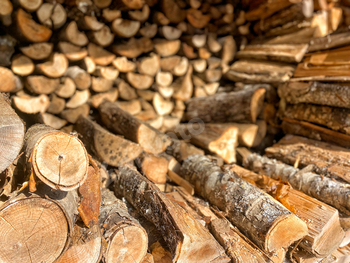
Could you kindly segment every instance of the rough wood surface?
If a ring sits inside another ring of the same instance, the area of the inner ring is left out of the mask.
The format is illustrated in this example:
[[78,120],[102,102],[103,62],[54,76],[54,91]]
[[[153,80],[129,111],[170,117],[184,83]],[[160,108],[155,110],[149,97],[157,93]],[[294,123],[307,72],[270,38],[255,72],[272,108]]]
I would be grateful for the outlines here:
[[124,135],[128,139],[139,144],[145,151],[150,153],[157,154],[165,151],[166,147],[170,145],[171,141],[169,137],[137,119],[130,114],[126,112],[119,108],[116,104],[109,102],[105,102],[99,106],[99,110],[102,120],[107,128],[119,134]]
[[321,258],[325,257],[332,253],[341,243],[344,236],[344,232],[341,227],[339,220],[339,215],[338,210],[319,201],[299,191],[292,188],[287,184],[283,184],[282,182],[260,175],[236,165],[234,165],[228,168],[233,171],[243,179],[254,184],[270,194],[277,200],[281,202],[287,209],[294,213],[306,223],[308,227],[308,234],[299,245],[301,247],[307,251]]
[[22,147],[24,138],[24,133],[25,127],[22,121],[11,107],[4,96],[0,93],[0,107],[1,111],[0,118],[1,127],[0,131],[1,137],[0,166],[0,173],[4,171],[8,167],[9,167],[18,155]]
[[[249,238],[262,249],[270,252],[285,248],[295,241],[300,239],[307,235],[307,225],[267,194],[243,180],[234,173],[230,171],[224,171],[217,165],[210,161],[207,157],[199,155],[192,155],[185,160],[182,166],[180,175],[194,185],[196,193],[224,212],[226,217],[236,226]],[[279,233],[285,233],[282,237]],[[266,211],[272,211],[267,214]]]
[[127,140],[120,136],[115,135],[109,132],[88,117],[80,116],[77,121],[75,125],[75,129],[81,136],[81,140],[85,145],[88,151],[92,153],[97,157],[99,161],[106,163],[113,166],[118,166],[128,162],[134,159],[140,155],[143,149],[138,145],[132,142]]
[[298,162],[300,167],[305,167],[310,164],[313,165],[317,173],[331,177],[341,178],[349,183],[350,179],[350,174],[348,170],[349,162],[350,150],[342,147],[333,145],[325,142],[321,142],[299,136],[287,135],[271,147],[265,149],[266,156],[278,159],[286,163],[293,165]]
[[303,169],[294,168],[294,167],[280,162],[276,160],[261,156],[257,154],[251,154],[244,160],[244,166],[249,169],[257,173],[266,175],[276,180],[280,178],[284,181],[288,181],[294,189],[304,192],[304,193],[317,199],[336,208],[342,212],[350,215],[350,208],[349,201],[350,191],[348,187],[348,184],[333,180],[329,178],[313,173],[313,166],[308,166]]
[[29,161],[31,172],[33,172],[39,179],[52,188],[67,191],[78,188],[84,181],[87,175],[89,162],[85,148],[81,141],[76,137],[56,130],[48,126],[39,124],[31,127],[27,132],[25,136],[25,150],[26,160]]
[[203,226],[186,211],[168,198],[153,184],[144,177],[141,176],[134,168],[127,166],[121,166],[117,172],[115,187],[116,196],[123,197],[135,207],[138,212],[152,222],[161,233],[169,248],[172,254],[174,262],[229,262],[223,249]]
[[219,122],[223,123],[228,122],[255,122],[257,117],[262,110],[262,106],[265,96],[265,89],[255,88],[257,89],[244,90],[236,92],[225,93],[221,93],[202,98],[194,98],[188,101],[185,114],[185,119],[189,121],[195,118],[199,118],[205,122]]
[[141,263],[146,254],[148,246],[148,237],[144,228],[140,225],[138,221],[129,214],[127,206],[121,200],[117,199],[113,193],[107,189],[102,189],[102,201],[103,205],[100,210],[99,223],[102,230],[103,236],[107,243],[107,247],[103,256],[103,261],[107,263],[118,262],[130,262]]

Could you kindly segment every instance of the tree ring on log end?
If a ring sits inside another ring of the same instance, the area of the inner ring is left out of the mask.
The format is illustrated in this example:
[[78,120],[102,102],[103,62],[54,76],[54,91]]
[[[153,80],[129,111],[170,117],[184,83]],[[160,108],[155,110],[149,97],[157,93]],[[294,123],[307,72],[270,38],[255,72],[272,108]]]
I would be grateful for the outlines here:
[[65,214],[59,205],[52,201],[47,199],[34,197],[19,200],[0,209],[0,262],[7,263],[19,262],[23,263],[44,262],[54,262],[62,253],[68,244],[69,240],[69,227]]
[[79,139],[72,135],[61,132],[51,132],[41,137],[37,142],[33,150],[32,161],[35,174],[41,180],[52,188],[57,190],[68,191],[78,188],[86,179],[89,163],[87,153],[83,144]]

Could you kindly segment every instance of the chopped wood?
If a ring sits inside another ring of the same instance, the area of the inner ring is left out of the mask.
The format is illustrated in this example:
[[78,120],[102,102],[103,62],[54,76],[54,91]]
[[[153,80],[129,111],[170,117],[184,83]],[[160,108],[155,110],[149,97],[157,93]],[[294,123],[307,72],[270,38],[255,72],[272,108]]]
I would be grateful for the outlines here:
[[84,70],[77,66],[70,66],[66,71],[65,76],[66,76],[73,80],[75,85],[78,89],[87,89],[90,87],[91,83],[91,76]]
[[101,103],[105,100],[112,102],[113,102],[117,101],[119,93],[118,90],[119,89],[113,88],[112,89],[106,92],[100,93],[92,96],[91,99],[91,104],[94,108],[98,108]]
[[97,65],[106,66],[110,64],[115,59],[115,55],[104,49],[92,43],[89,43],[88,48],[88,53],[89,55]]
[[113,43],[114,38],[114,34],[112,33],[111,32],[110,27],[109,27],[105,25],[99,30],[97,31],[90,31],[88,34],[89,39],[96,44],[102,47],[106,47]]
[[205,122],[222,122],[220,123],[229,122],[255,122],[257,117],[262,109],[263,103],[265,96],[265,89],[261,88],[254,88],[235,92],[225,93],[220,93],[203,98],[193,98],[187,102],[187,106],[185,114],[185,119],[188,121],[195,118],[199,118]]
[[313,38],[310,42],[308,50],[308,52],[312,52],[326,50],[333,48],[344,46],[350,44],[350,36],[349,32],[342,32],[344,33],[333,34],[318,38]]
[[26,56],[22,55],[16,55],[12,60],[11,69],[13,72],[14,73],[21,76],[26,76],[33,73],[34,69],[34,64],[30,58]]
[[31,127],[26,133],[24,145],[26,160],[31,159],[30,166],[34,175],[47,185],[56,190],[70,191],[77,188],[83,183],[87,176],[89,162],[85,148],[82,142],[76,137],[56,130],[48,126],[39,124]]
[[26,0],[19,0],[19,4],[25,9],[29,12],[33,12],[37,10],[42,4],[43,1],[41,0],[34,0],[30,1]]
[[85,33],[78,30],[78,27],[75,21],[71,21],[67,26],[68,27],[64,28],[62,33],[64,38],[73,44],[79,46],[84,46],[88,44],[88,39]]
[[275,199],[279,201],[289,210],[294,213],[306,223],[308,227],[308,234],[298,245],[307,251],[321,258],[325,257],[332,253],[340,244],[344,236],[344,232],[340,226],[338,210],[319,201],[299,191],[292,188],[288,185],[276,180],[256,174],[237,165],[233,165],[229,169],[234,172],[243,179],[254,184],[272,195]]
[[14,106],[19,110],[24,113],[30,114],[34,114],[39,112],[44,113],[48,108],[50,104],[50,101],[48,96],[43,94],[39,96],[36,97],[25,94],[18,96],[14,96],[13,99]]
[[176,135],[179,139],[189,140],[193,144],[211,152],[223,158],[226,163],[231,163],[236,161],[235,149],[238,144],[238,128],[236,127],[217,124],[216,125],[192,122],[188,124],[181,124],[176,127],[172,130]]
[[341,178],[349,183],[350,179],[347,167],[348,166],[347,161],[349,158],[350,150],[342,147],[333,145],[325,142],[321,142],[299,136],[287,135],[276,144],[270,147],[265,150],[267,156],[270,157],[282,160],[286,163],[293,165],[298,157],[300,167],[305,167],[308,165],[312,164],[316,172],[320,174],[332,177]]
[[92,77],[91,87],[93,91],[98,92],[105,92],[111,89],[113,85],[113,80],[106,79],[101,77]]
[[87,73],[92,74],[96,69],[96,64],[92,58],[88,56],[87,56],[81,61],[80,66],[84,71],[85,69]]
[[128,81],[133,87],[137,89],[141,89],[141,90],[150,88],[154,81],[154,78],[152,77],[147,75],[130,72],[129,71],[126,75]]
[[138,166],[143,175],[147,177],[150,181],[156,184],[165,184],[166,182],[166,177],[168,170],[168,162],[165,158],[145,153],[144,152],[137,160],[136,158],[136,163]]
[[85,30],[89,30],[96,31],[101,30],[104,25],[103,23],[99,22],[95,16],[85,16],[78,20],[78,22],[79,28]]
[[52,52],[53,48],[53,44],[52,43],[48,43],[42,42],[44,43],[36,43],[25,47],[21,47],[20,49],[22,52],[24,54],[30,58],[34,60],[40,60],[48,58]]
[[[199,155],[192,155],[185,160],[182,166],[180,175],[194,185],[196,193],[204,198],[224,212],[229,220],[262,249],[271,252],[287,247],[293,242],[306,236],[308,232],[306,224],[267,194],[243,180],[234,173],[228,170],[224,171],[217,165],[211,162],[207,157]],[[249,216],[252,212],[255,216]],[[272,211],[267,214],[266,211]],[[280,233],[286,233],[281,236]]]
[[3,0],[5,1],[1,1],[0,6],[0,18],[2,22],[5,26],[9,26],[12,24],[12,20],[11,15],[13,11],[13,6],[10,0]]
[[59,86],[60,84],[60,80],[58,79],[53,79],[38,75],[37,76],[33,75],[29,76],[28,76],[25,82],[25,87],[30,91],[37,94],[50,94],[54,92]]
[[161,95],[159,93],[155,93],[154,97],[153,98],[153,105],[158,115],[166,115],[171,113],[174,107],[174,103],[172,101],[163,99]]
[[55,129],[60,129],[65,126],[68,122],[67,121],[49,113],[38,113],[38,122],[49,126]]
[[136,219],[129,214],[127,206],[121,200],[117,199],[111,191],[107,189],[103,189],[102,194],[102,205],[99,217],[100,227],[102,228],[103,236],[107,243],[106,251],[103,256],[105,262],[139,262],[141,263],[146,254],[148,246],[148,237],[145,230]]
[[230,80],[238,82],[252,83],[259,82],[269,83],[280,82],[284,82],[288,81],[293,74],[294,70],[294,66],[289,64],[274,62],[257,61],[249,60],[240,60],[235,62],[230,66],[229,71],[226,73],[226,77]]
[[[157,89],[159,93],[163,98],[167,99],[171,98],[174,92],[174,88],[170,86],[171,87],[164,87],[161,86],[157,87]],[[165,103],[168,104],[168,105],[170,109],[170,105],[169,103]],[[154,97],[153,98],[154,100]]]
[[308,44],[301,44],[289,45],[285,44],[283,45],[247,45],[244,49],[237,52],[237,58],[242,59],[255,59],[272,60],[293,63],[300,62],[303,58],[308,48]]
[[171,23],[178,23],[182,22],[185,18],[186,16],[186,12],[183,11],[179,6],[176,1],[172,0],[161,0],[161,6],[162,10]]
[[0,67],[0,91],[3,92],[11,92],[15,91],[16,87],[16,78],[12,71],[7,68],[3,67]]
[[155,92],[150,90],[142,90],[136,89],[136,92],[138,96],[148,101],[152,101],[155,94]]
[[67,77],[61,79],[61,83],[57,89],[56,88],[55,92],[59,97],[66,98],[70,98],[75,92],[76,88],[75,83],[71,78]]
[[201,73],[205,71],[207,67],[207,61],[204,59],[198,59],[196,60],[192,60],[192,62],[193,68],[196,72]]
[[116,33],[118,36],[126,38],[130,38],[136,35],[140,27],[140,22],[138,21],[122,19],[123,18],[118,18],[114,20],[111,27],[114,33]]
[[210,20],[211,20],[211,16],[208,14],[203,14],[200,10],[192,9],[192,8],[187,10],[187,15],[186,17],[189,22],[193,27],[198,28],[202,28],[206,27]]
[[82,48],[78,46],[76,46],[68,42],[62,42],[62,41],[58,43],[58,47],[60,51],[64,54],[69,61],[78,61],[84,59],[88,54],[86,48]]
[[[203,226],[186,211],[167,197],[153,184],[144,177],[139,174],[134,168],[126,166],[121,166],[117,172],[115,188],[115,192],[118,197],[123,197],[135,207],[137,211],[154,224],[161,233],[171,252],[173,260],[179,262],[208,262],[208,260],[212,262],[230,262],[226,256],[223,249]],[[155,209],[160,212],[155,213]]]
[[113,66],[115,66],[119,71],[124,73],[129,72],[131,72],[135,70],[136,68],[136,64],[133,62],[127,59],[127,57],[123,56],[122,57],[118,57],[112,61]]
[[175,40],[179,39],[182,34],[182,30],[166,25],[161,27],[160,27],[158,31],[160,35],[164,37],[165,39],[170,40]]
[[153,128],[157,130],[160,130],[163,125],[164,117],[162,116],[157,116],[155,119],[147,120],[146,123]]
[[46,27],[42,25],[38,24],[33,20],[31,15],[27,13],[22,9],[21,8],[17,10],[16,19],[18,27],[18,28],[23,36],[28,40],[32,42],[44,42],[49,40],[52,34],[52,31]]
[[1,141],[1,147],[2,149],[0,157],[0,172],[3,172],[15,159],[19,153],[20,149],[22,148],[24,136],[24,124],[22,121],[11,107],[2,94],[0,94],[1,122],[1,135],[3,139]]
[[142,10],[129,11],[128,14],[130,18],[137,21],[144,22],[147,20],[148,20],[150,13],[150,9],[148,5],[144,5],[142,8]]
[[119,72],[115,67],[111,66],[105,66],[107,67],[101,66],[97,66],[93,74],[97,76],[102,77],[109,80],[115,80],[119,76]]
[[93,0],[94,3],[97,7],[102,9],[103,8],[107,8],[112,2],[112,0]]
[[115,132],[124,136],[128,139],[139,144],[147,153],[157,154],[164,151],[171,142],[169,137],[162,133],[152,128],[146,124],[132,116],[132,115],[124,111],[115,104],[110,102],[105,102],[99,106],[99,111],[103,122],[107,128]]
[[120,18],[121,16],[121,10],[112,9],[106,8],[105,7],[102,11],[102,16],[107,22],[111,22],[117,18]]
[[350,99],[348,99],[350,94],[350,87],[346,84],[336,84],[316,82],[288,82],[290,83],[283,84],[278,87],[278,95],[282,98],[287,102],[293,104],[304,103],[324,105],[342,108],[350,108]]
[[170,86],[173,80],[173,75],[171,73],[167,72],[158,71],[156,75],[155,80],[157,84],[158,85],[162,87],[166,87]]
[[135,58],[144,53],[151,51],[153,48],[153,44],[151,40],[148,38],[144,37],[138,39],[132,38],[125,44],[114,45],[112,48],[114,52],[122,56],[126,56],[128,58]]
[[173,75],[177,76],[181,76],[185,75],[188,70],[189,66],[189,61],[186,57],[182,57],[179,63],[174,67],[172,71]]
[[193,68],[190,64],[189,66],[186,75],[183,77],[180,88],[174,93],[173,98],[176,98],[174,99],[185,101],[191,98],[193,91],[192,74],[193,72]]
[[142,36],[147,38],[151,38],[155,37],[158,31],[158,27],[157,24],[148,24],[147,26],[147,23],[146,26],[141,27],[143,28],[140,28],[139,32]]
[[142,148],[138,145],[132,142],[127,140],[120,136],[115,135],[109,132],[105,129],[89,118],[84,116],[80,116],[77,121],[75,125],[75,129],[81,136],[82,141],[86,146],[87,150],[95,156],[100,161],[116,167],[125,163],[129,162],[134,159],[138,157],[142,152]]
[[127,112],[132,115],[135,115],[141,112],[142,108],[141,105],[140,100],[136,99],[135,100],[125,101],[117,101],[116,104],[123,110]]
[[119,84],[118,86],[119,96],[121,98],[128,101],[131,100],[138,99],[138,97],[134,88],[132,88],[129,84],[122,80]]
[[142,263],[154,263],[154,259],[152,254],[147,253],[144,258],[143,257]]
[[171,40],[155,39],[154,42],[154,48],[159,55],[163,57],[167,57],[175,55],[179,50],[180,48],[181,43],[180,40]]
[[70,108],[70,109],[79,107],[80,106],[86,103],[90,97],[90,93],[89,90],[85,90],[81,91],[76,91],[75,93],[69,100],[66,104],[66,108]]
[[66,22],[67,18],[67,14],[65,8],[59,3],[55,4],[55,5],[51,3],[45,3],[40,6],[40,7],[36,12],[39,21],[44,25],[50,28],[58,29],[59,28],[63,26]]
[[152,55],[143,59],[137,64],[139,73],[144,74],[151,76],[155,76],[158,71],[160,67],[160,57],[154,54],[150,54]]
[[349,188],[347,184],[313,173],[313,167],[309,166],[302,169],[298,169],[291,166],[266,157],[259,156],[258,154],[249,154],[244,161],[244,167],[257,173],[265,175],[277,180],[288,181],[294,189],[298,190],[323,202],[336,208],[340,211],[348,215],[350,214],[350,207],[348,203]]
[[187,142],[183,140],[173,139],[171,145],[167,147],[166,152],[175,158],[180,163],[185,160],[188,156],[195,154],[199,154],[204,155],[204,151]]
[[75,123],[79,117],[80,115],[87,116],[88,116],[90,111],[90,107],[88,104],[84,104],[74,109],[66,109],[60,113],[61,117],[71,123]]
[[235,57],[237,50],[236,42],[232,36],[226,36],[222,45],[222,56],[221,58],[223,63],[225,64],[229,64]]
[[48,59],[50,60],[41,64],[37,64],[37,68],[45,75],[52,78],[56,78],[60,77],[64,75],[68,67],[68,61],[65,55],[60,53],[53,53],[51,57]]

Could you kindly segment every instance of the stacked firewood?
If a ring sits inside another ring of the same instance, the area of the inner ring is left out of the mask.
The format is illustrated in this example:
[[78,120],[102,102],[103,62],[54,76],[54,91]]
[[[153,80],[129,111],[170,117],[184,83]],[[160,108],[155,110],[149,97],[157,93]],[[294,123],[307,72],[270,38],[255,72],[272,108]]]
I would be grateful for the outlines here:
[[[0,262],[72,262],[76,263],[119,262],[274,262],[348,262],[350,255],[350,174],[348,167],[350,136],[348,128],[349,58],[350,33],[346,30],[350,23],[350,6],[347,1],[297,0],[247,1],[197,0],[46,0],[1,0],[0,5],[0,121]],[[276,144],[272,145],[283,133],[288,134]],[[267,153],[265,158],[251,151]]]

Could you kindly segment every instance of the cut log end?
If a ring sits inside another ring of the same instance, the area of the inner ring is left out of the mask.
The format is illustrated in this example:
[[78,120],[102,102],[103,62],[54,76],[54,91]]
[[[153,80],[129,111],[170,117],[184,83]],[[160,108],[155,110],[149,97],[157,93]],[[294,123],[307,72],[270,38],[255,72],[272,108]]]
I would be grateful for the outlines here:
[[157,154],[162,152],[165,151],[166,147],[170,145],[172,143],[171,142],[170,138],[165,135],[160,136],[156,131],[152,129],[148,126],[142,123],[138,131],[138,141],[145,151],[149,153]]
[[66,191],[78,188],[84,181],[87,175],[88,163],[89,165],[87,153],[81,141],[74,136],[61,132],[51,132],[41,137],[36,144],[32,156],[32,160],[35,173],[41,180],[54,189],[58,189]]
[[251,116],[252,122],[255,122],[257,118],[257,117],[261,111],[262,110],[265,97],[266,90],[262,88],[255,91],[252,97],[250,106],[251,108]]

